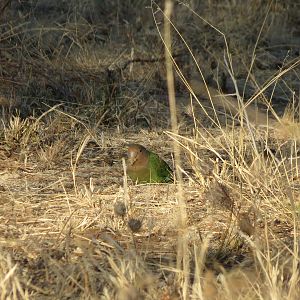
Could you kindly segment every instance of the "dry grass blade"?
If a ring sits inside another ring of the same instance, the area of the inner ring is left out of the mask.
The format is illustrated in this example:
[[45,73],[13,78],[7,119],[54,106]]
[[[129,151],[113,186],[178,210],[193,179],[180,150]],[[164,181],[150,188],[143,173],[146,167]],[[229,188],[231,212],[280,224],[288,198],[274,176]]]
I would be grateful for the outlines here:
[[[189,290],[189,266],[189,255],[186,238],[187,234],[187,221],[186,204],[183,195],[181,167],[180,148],[176,140],[173,144],[175,162],[176,178],[178,182],[178,197],[179,211],[178,218],[179,224],[178,228],[181,233],[178,239],[177,266],[178,270],[182,271],[182,275],[180,274],[179,280],[183,281],[182,289],[183,299],[188,299]],[[164,36],[163,41],[165,45],[166,64],[167,74],[167,83],[171,118],[172,130],[175,134],[178,133],[178,126],[176,108],[175,92],[172,56],[172,40],[170,26],[170,21],[173,10],[173,2],[170,0],[165,0],[164,21]]]

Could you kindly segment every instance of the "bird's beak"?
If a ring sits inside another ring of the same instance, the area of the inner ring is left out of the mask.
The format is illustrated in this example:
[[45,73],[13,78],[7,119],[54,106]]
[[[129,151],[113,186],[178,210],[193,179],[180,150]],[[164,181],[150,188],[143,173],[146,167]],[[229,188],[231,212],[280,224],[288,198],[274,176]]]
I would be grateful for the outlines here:
[[127,154],[127,158],[130,165],[133,165],[135,163],[136,159],[136,154],[134,152],[130,152]]

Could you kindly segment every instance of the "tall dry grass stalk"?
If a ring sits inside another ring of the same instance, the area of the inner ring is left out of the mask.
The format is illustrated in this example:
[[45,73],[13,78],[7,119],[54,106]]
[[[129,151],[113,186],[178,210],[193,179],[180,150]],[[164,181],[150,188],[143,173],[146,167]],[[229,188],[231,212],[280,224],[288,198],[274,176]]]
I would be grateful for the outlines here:
[[[181,169],[181,162],[180,147],[177,141],[174,140],[173,144],[175,163],[176,181],[178,189],[177,198],[179,210],[178,213],[178,230],[177,267],[180,281],[182,281],[182,293],[183,299],[188,299],[189,291],[190,273],[189,262],[190,260],[187,242],[188,233],[186,205],[183,193],[183,185]],[[172,47],[171,24],[170,26],[173,9],[173,0],[165,0],[164,19],[164,31],[163,42],[165,47],[166,69],[167,83],[171,120],[172,131],[174,134],[178,134],[178,126],[176,105],[175,90],[173,68]]]

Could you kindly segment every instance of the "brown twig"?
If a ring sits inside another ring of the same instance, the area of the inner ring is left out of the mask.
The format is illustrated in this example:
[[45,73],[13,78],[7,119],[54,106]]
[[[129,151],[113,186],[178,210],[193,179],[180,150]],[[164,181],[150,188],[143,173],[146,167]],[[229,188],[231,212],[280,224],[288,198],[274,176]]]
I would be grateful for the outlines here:
[[4,14],[4,11],[11,1],[12,0],[8,0],[5,2],[4,3],[1,7],[0,10],[0,16]]
[[[151,58],[144,58],[146,59],[141,58],[137,58],[129,60],[126,62],[124,64],[121,68],[122,71],[127,68],[127,66],[131,64],[132,63],[145,63],[160,62],[164,62],[165,60],[165,56],[161,56],[163,57]],[[177,53],[172,55],[173,58],[180,57],[184,55],[184,53]]]

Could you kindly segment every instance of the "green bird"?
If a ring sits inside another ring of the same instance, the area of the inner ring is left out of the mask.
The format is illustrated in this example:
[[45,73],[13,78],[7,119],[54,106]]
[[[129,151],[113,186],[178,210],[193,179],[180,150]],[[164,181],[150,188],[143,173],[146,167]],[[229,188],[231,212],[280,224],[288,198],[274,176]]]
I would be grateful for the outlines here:
[[169,165],[162,159],[156,154],[148,150],[141,145],[137,144],[129,144],[127,154],[128,157],[127,162],[127,173],[133,182],[140,183],[165,183],[173,181],[173,173]]

